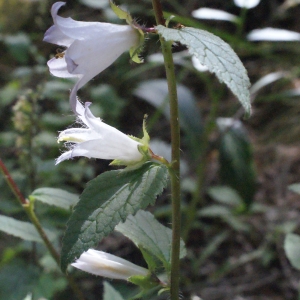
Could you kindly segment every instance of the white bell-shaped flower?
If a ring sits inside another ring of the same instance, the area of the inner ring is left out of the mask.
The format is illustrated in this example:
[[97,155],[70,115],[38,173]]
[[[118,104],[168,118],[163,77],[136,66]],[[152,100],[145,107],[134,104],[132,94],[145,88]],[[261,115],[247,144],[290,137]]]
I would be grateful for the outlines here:
[[72,266],[92,274],[110,278],[115,279],[128,280],[132,276],[145,276],[149,275],[149,271],[126,260],[110,254],[92,249],[91,249],[81,254],[80,258],[76,260],[76,262],[71,264]]
[[109,66],[124,52],[139,46],[140,40],[140,31],[130,25],[119,25],[107,23],[95,22],[88,22],[76,21],[71,18],[64,18],[57,15],[58,11],[66,2],[55,2],[52,7],[51,12],[54,23],[46,32],[44,37],[44,41],[66,47],[65,51],[56,55],[48,63],[51,74],[58,77],[67,78],[73,77],[78,79],[70,94],[70,102],[72,110],[76,113],[76,95],[78,90],[90,80]]
[[85,128],[70,128],[63,131],[59,134],[58,142],[65,141],[67,145],[70,149],[57,158],[56,164],[68,159],[79,156],[84,156],[90,158],[96,158],[100,159],[115,160],[110,164],[119,165],[125,165],[129,167],[138,166],[149,159],[148,154],[148,148],[149,137],[144,128],[144,139],[139,139],[126,135],[115,128],[101,121],[101,119],[94,116],[89,108],[90,103],[85,103],[85,108],[77,99],[76,112],[78,118],[85,126]]

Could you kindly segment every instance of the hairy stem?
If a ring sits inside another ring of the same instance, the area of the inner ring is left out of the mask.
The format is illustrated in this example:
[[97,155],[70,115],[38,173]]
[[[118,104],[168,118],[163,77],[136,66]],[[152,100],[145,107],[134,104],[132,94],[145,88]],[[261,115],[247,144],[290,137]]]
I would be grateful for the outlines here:
[[[178,300],[179,296],[180,260],[179,262],[180,250],[180,241],[181,219],[181,206],[180,183],[180,129],[179,125],[178,102],[176,83],[175,73],[172,52],[171,43],[166,41],[164,38],[160,37],[161,46],[164,59],[165,68],[168,85],[169,98],[170,104],[170,119],[171,133],[172,155],[172,166],[170,170],[171,184],[172,210],[172,244],[171,267],[171,300]],[[158,25],[165,25],[165,22],[160,0],[152,0],[153,7],[155,14],[156,21]]]

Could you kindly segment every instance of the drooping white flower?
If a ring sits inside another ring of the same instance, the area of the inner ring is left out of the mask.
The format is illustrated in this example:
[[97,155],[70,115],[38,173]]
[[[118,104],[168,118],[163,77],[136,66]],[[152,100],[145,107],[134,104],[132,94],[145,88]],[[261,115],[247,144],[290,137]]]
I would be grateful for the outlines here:
[[76,260],[76,262],[71,265],[86,272],[105,277],[116,279],[128,280],[132,276],[145,276],[149,275],[149,271],[126,260],[110,254],[92,249],[89,250],[81,254],[80,258]]
[[57,158],[56,164],[68,159],[79,156],[84,156],[90,158],[95,158],[113,160],[111,164],[118,165],[125,165],[129,167],[138,166],[149,159],[148,150],[149,137],[144,126],[144,139],[139,139],[126,135],[115,128],[101,121],[101,119],[94,116],[89,108],[90,103],[85,103],[85,108],[77,99],[76,112],[78,118],[85,126],[85,128],[70,128],[63,131],[59,134],[58,142],[65,141],[67,145],[70,149]]
[[251,41],[300,41],[300,33],[288,30],[275,28],[267,27],[268,28],[258,29],[253,30],[247,35],[247,39]]
[[78,90],[90,80],[113,63],[123,52],[137,48],[140,43],[140,31],[130,25],[119,25],[107,23],[95,22],[88,22],[76,21],[71,18],[64,18],[57,15],[58,11],[66,2],[55,2],[52,7],[51,12],[54,24],[45,32],[44,41],[68,48],[63,53],[58,53],[55,57],[48,61],[49,68],[52,75],[64,78],[76,78],[78,79],[70,94],[70,102],[72,110],[76,113],[76,95]]
[[242,7],[249,9],[254,8],[256,6],[260,3],[260,0],[234,0],[235,5],[241,7]]

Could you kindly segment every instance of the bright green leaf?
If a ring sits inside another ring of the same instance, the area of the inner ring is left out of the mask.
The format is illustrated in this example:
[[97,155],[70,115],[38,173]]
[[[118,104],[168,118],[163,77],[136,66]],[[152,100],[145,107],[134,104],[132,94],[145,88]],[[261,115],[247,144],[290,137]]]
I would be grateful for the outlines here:
[[[16,220],[16,219],[5,216],[0,216],[0,230],[6,233],[22,239],[24,240],[36,242],[43,242],[35,227],[30,223],[22,221]],[[45,230],[47,235],[50,240],[52,240],[55,238],[55,234],[49,231],[50,230]]]
[[152,163],[146,163],[141,168],[127,172],[122,170],[115,170],[106,172],[89,182],[86,188],[80,197],[80,200],[74,209],[74,213],[71,215],[63,241],[61,267],[64,272],[68,264],[72,262],[84,252],[91,248],[96,246],[100,240],[114,230],[114,228],[120,221],[124,221],[128,215],[136,213],[140,209],[146,208],[150,204],[154,204],[157,196],[161,194],[168,181],[168,172],[166,166]]
[[300,270],[300,236],[296,234],[291,233],[287,235],[284,242],[284,248],[286,255],[288,258],[292,266],[297,269]]
[[104,293],[103,300],[124,300],[124,299],[119,292],[114,289],[108,282],[104,282]]
[[177,41],[187,46],[190,53],[196,57],[199,61],[209,69],[209,71],[215,73],[220,82],[224,82],[233,93],[239,100],[245,109],[246,113],[249,115],[251,111],[250,96],[249,90],[250,82],[245,68],[239,58],[229,45],[221,39],[213,34],[203,30],[189,27],[185,27],[181,29],[171,29],[160,25],[156,27],[159,34],[169,41]]
[[40,201],[45,203],[49,205],[53,205],[64,209],[69,209],[77,203],[79,199],[79,196],[75,194],[71,193],[68,192],[61,189],[53,188],[39,188],[34,191],[29,197],[31,199]]
[[[123,234],[133,241],[136,245],[138,247],[145,250],[150,253],[161,261],[166,269],[169,271],[171,266],[171,255],[172,233],[171,229],[159,223],[150,212],[143,211],[139,211],[135,216],[128,216],[125,222],[117,225],[115,229]],[[181,247],[180,258],[184,257],[186,253],[185,247],[183,241],[181,241]]]

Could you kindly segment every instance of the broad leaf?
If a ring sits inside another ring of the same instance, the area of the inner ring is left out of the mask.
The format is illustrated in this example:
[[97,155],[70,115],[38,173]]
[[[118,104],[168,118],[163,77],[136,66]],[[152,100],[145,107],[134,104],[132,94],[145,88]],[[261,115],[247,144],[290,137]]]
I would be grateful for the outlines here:
[[124,299],[119,292],[112,287],[108,282],[104,282],[104,293],[103,300],[124,300]]
[[124,221],[128,215],[136,213],[140,209],[146,208],[149,204],[153,205],[157,196],[162,192],[168,181],[168,174],[166,166],[152,163],[146,163],[141,168],[128,172],[120,170],[108,171],[91,180],[80,197],[80,200],[75,207],[74,212],[68,221],[67,228],[63,241],[61,264],[62,270],[65,271],[68,264],[72,262],[90,248],[95,247],[100,240],[114,230],[114,228],[120,221]]
[[[139,211],[135,216],[128,216],[125,222],[117,225],[115,229],[123,234],[133,241],[138,247],[154,256],[161,261],[166,269],[170,271],[171,263],[171,254],[172,234],[172,230],[159,223],[150,212],[143,211]],[[186,254],[185,246],[183,241],[181,241],[180,258],[184,257]],[[147,257],[144,258],[147,260]]]
[[185,27],[181,29],[171,29],[160,25],[156,27],[159,34],[169,41],[177,41],[187,46],[191,54],[198,58],[201,64],[206,66],[210,72],[214,72],[220,81],[225,83],[239,100],[245,109],[246,113],[249,115],[251,111],[249,87],[250,83],[246,70],[239,58],[229,45],[221,39],[213,34],[203,30],[189,27]]
[[39,188],[34,191],[29,197],[30,200],[37,200],[45,203],[49,205],[53,205],[64,209],[69,209],[77,203],[79,199],[78,195],[71,193],[68,192],[61,189],[53,188]]
[[286,255],[288,258],[292,266],[297,269],[300,270],[300,237],[299,235],[290,233],[290,234],[287,235],[284,242],[284,248]]
[[[22,239],[24,240],[43,243],[43,242],[35,227],[30,223],[22,221],[17,220],[13,218],[5,216],[0,216],[0,230],[6,233]],[[45,230],[46,233],[49,239],[52,240],[55,238],[55,234],[49,231],[50,230]]]

